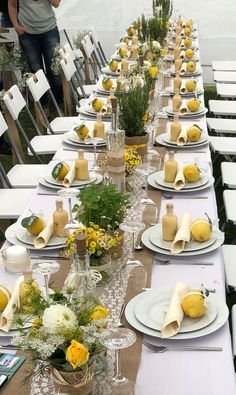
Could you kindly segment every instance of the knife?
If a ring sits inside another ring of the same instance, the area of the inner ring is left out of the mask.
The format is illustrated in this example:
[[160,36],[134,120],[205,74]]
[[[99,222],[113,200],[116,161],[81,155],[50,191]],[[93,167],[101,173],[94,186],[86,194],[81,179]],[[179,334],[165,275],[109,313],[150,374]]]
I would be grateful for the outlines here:
[[169,260],[162,260],[154,256],[152,260],[162,265],[176,264],[187,265],[203,265],[210,266],[214,265],[214,262],[208,261],[184,261],[171,259]]

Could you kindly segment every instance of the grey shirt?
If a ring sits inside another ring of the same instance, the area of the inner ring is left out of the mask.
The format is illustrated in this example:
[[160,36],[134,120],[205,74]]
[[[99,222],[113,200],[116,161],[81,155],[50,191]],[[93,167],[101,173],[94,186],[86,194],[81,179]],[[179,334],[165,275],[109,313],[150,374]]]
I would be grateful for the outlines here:
[[48,0],[19,0],[19,9],[18,18],[20,25],[26,28],[30,34],[39,34],[47,32],[53,29],[56,25],[56,20],[54,12],[51,5]]

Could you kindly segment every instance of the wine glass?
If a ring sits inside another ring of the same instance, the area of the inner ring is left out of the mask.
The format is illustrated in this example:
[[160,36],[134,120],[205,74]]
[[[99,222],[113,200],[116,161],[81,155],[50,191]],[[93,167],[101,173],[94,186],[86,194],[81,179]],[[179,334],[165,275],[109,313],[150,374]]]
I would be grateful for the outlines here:
[[101,139],[103,138],[94,137],[93,138],[85,139],[85,144],[92,144],[94,149],[94,162],[91,168],[92,171],[97,172],[101,169],[100,168],[97,164],[97,145],[105,140]]
[[127,328],[111,328],[102,332],[99,338],[102,345],[112,351],[115,351],[115,374],[112,379],[111,386],[111,395],[135,395],[135,384],[121,374],[121,369],[120,350],[129,347],[134,344],[136,340],[136,336],[134,332]]
[[134,237],[136,232],[138,232],[144,229],[145,225],[143,222],[135,221],[130,220],[130,218],[127,218],[124,222],[119,225],[120,229],[129,234],[129,232],[132,236],[132,243],[129,243],[130,248],[131,247],[128,253],[128,256],[129,258],[126,264],[129,265],[136,264],[140,264],[142,265],[140,261],[138,261],[135,257],[134,250],[135,252],[134,245],[135,239]]
[[49,275],[55,273],[59,270],[60,266],[56,261],[37,260],[33,260],[35,261],[31,262],[31,271],[41,275],[44,277],[45,286],[46,298],[48,301],[49,297]]
[[66,197],[68,200],[69,218],[69,222],[65,227],[65,229],[77,229],[79,226],[79,221],[75,220],[73,217],[72,209],[72,205],[71,200],[72,202],[72,197],[76,197],[80,194],[80,190],[76,188],[63,188],[59,190],[58,190],[57,194],[61,197]]
[[139,202],[142,204],[153,204],[154,202],[148,196],[148,176],[153,173],[156,172],[156,168],[155,167],[150,165],[150,163],[143,163],[137,167],[135,171],[145,176],[145,197]]

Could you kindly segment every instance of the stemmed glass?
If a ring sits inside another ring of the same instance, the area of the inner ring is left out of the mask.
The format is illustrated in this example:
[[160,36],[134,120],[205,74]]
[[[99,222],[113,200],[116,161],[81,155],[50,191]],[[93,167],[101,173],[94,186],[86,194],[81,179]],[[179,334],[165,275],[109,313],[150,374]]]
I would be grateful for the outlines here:
[[116,356],[115,365],[115,374],[112,379],[111,386],[111,395],[135,395],[135,384],[121,374],[121,369],[120,350],[129,347],[134,344],[136,340],[136,336],[134,332],[129,329],[125,328],[111,328],[102,332],[102,333],[99,339],[102,345],[112,351],[115,351],[115,358]]
[[64,188],[59,190],[58,190],[57,194],[61,197],[66,197],[68,200],[69,218],[69,222],[65,227],[65,229],[77,229],[79,225],[79,221],[78,221],[73,218],[72,209],[72,197],[76,197],[80,194],[80,190],[76,188]]
[[131,219],[129,218],[119,225],[120,229],[129,234],[129,232],[132,236],[132,243],[128,245],[130,245],[130,251],[128,252],[128,256],[129,258],[126,264],[128,265],[137,263],[143,265],[139,261],[135,259],[134,248],[134,239],[135,233],[141,231],[143,228],[144,230],[145,224],[142,222],[129,220]]
[[105,141],[101,138],[95,137],[91,137],[93,138],[85,139],[85,144],[92,144],[94,149],[94,162],[91,168],[92,171],[96,172],[100,170],[100,168],[97,164],[97,145],[102,142]]
[[41,261],[36,260],[31,263],[31,271],[41,275],[44,277],[45,287],[46,298],[48,301],[49,297],[49,275],[55,273],[59,270],[60,266],[56,261],[49,261],[39,260]]
[[140,203],[143,204],[153,204],[153,200],[148,197],[148,176],[153,173],[156,172],[156,168],[155,167],[150,165],[150,163],[144,163],[137,167],[135,171],[145,176],[145,197],[141,199]]

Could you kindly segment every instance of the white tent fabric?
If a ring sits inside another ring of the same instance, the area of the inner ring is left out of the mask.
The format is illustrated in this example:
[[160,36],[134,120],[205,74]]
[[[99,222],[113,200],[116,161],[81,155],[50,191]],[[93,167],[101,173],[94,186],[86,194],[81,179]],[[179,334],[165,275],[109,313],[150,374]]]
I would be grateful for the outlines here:
[[[102,2],[98,0],[62,0],[60,7],[56,10],[59,26],[63,24],[71,36],[75,36],[78,31],[89,29],[91,26],[95,28],[104,47],[108,57],[114,52],[114,43],[117,43],[124,30],[132,21],[143,13],[146,15],[150,15],[152,8],[152,0],[121,0],[116,2],[113,0],[106,0]],[[186,17],[192,17],[197,24],[199,29],[199,42],[201,49],[201,59],[204,70],[204,80],[209,83],[212,79],[211,63],[212,59],[217,60],[236,60],[236,48],[235,44],[236,34],[235,24],[236,6],[236,2],[231,0],[200,0],[191,2],[186,0],[174,0],[173,8],[176,15],[179,13]]]

